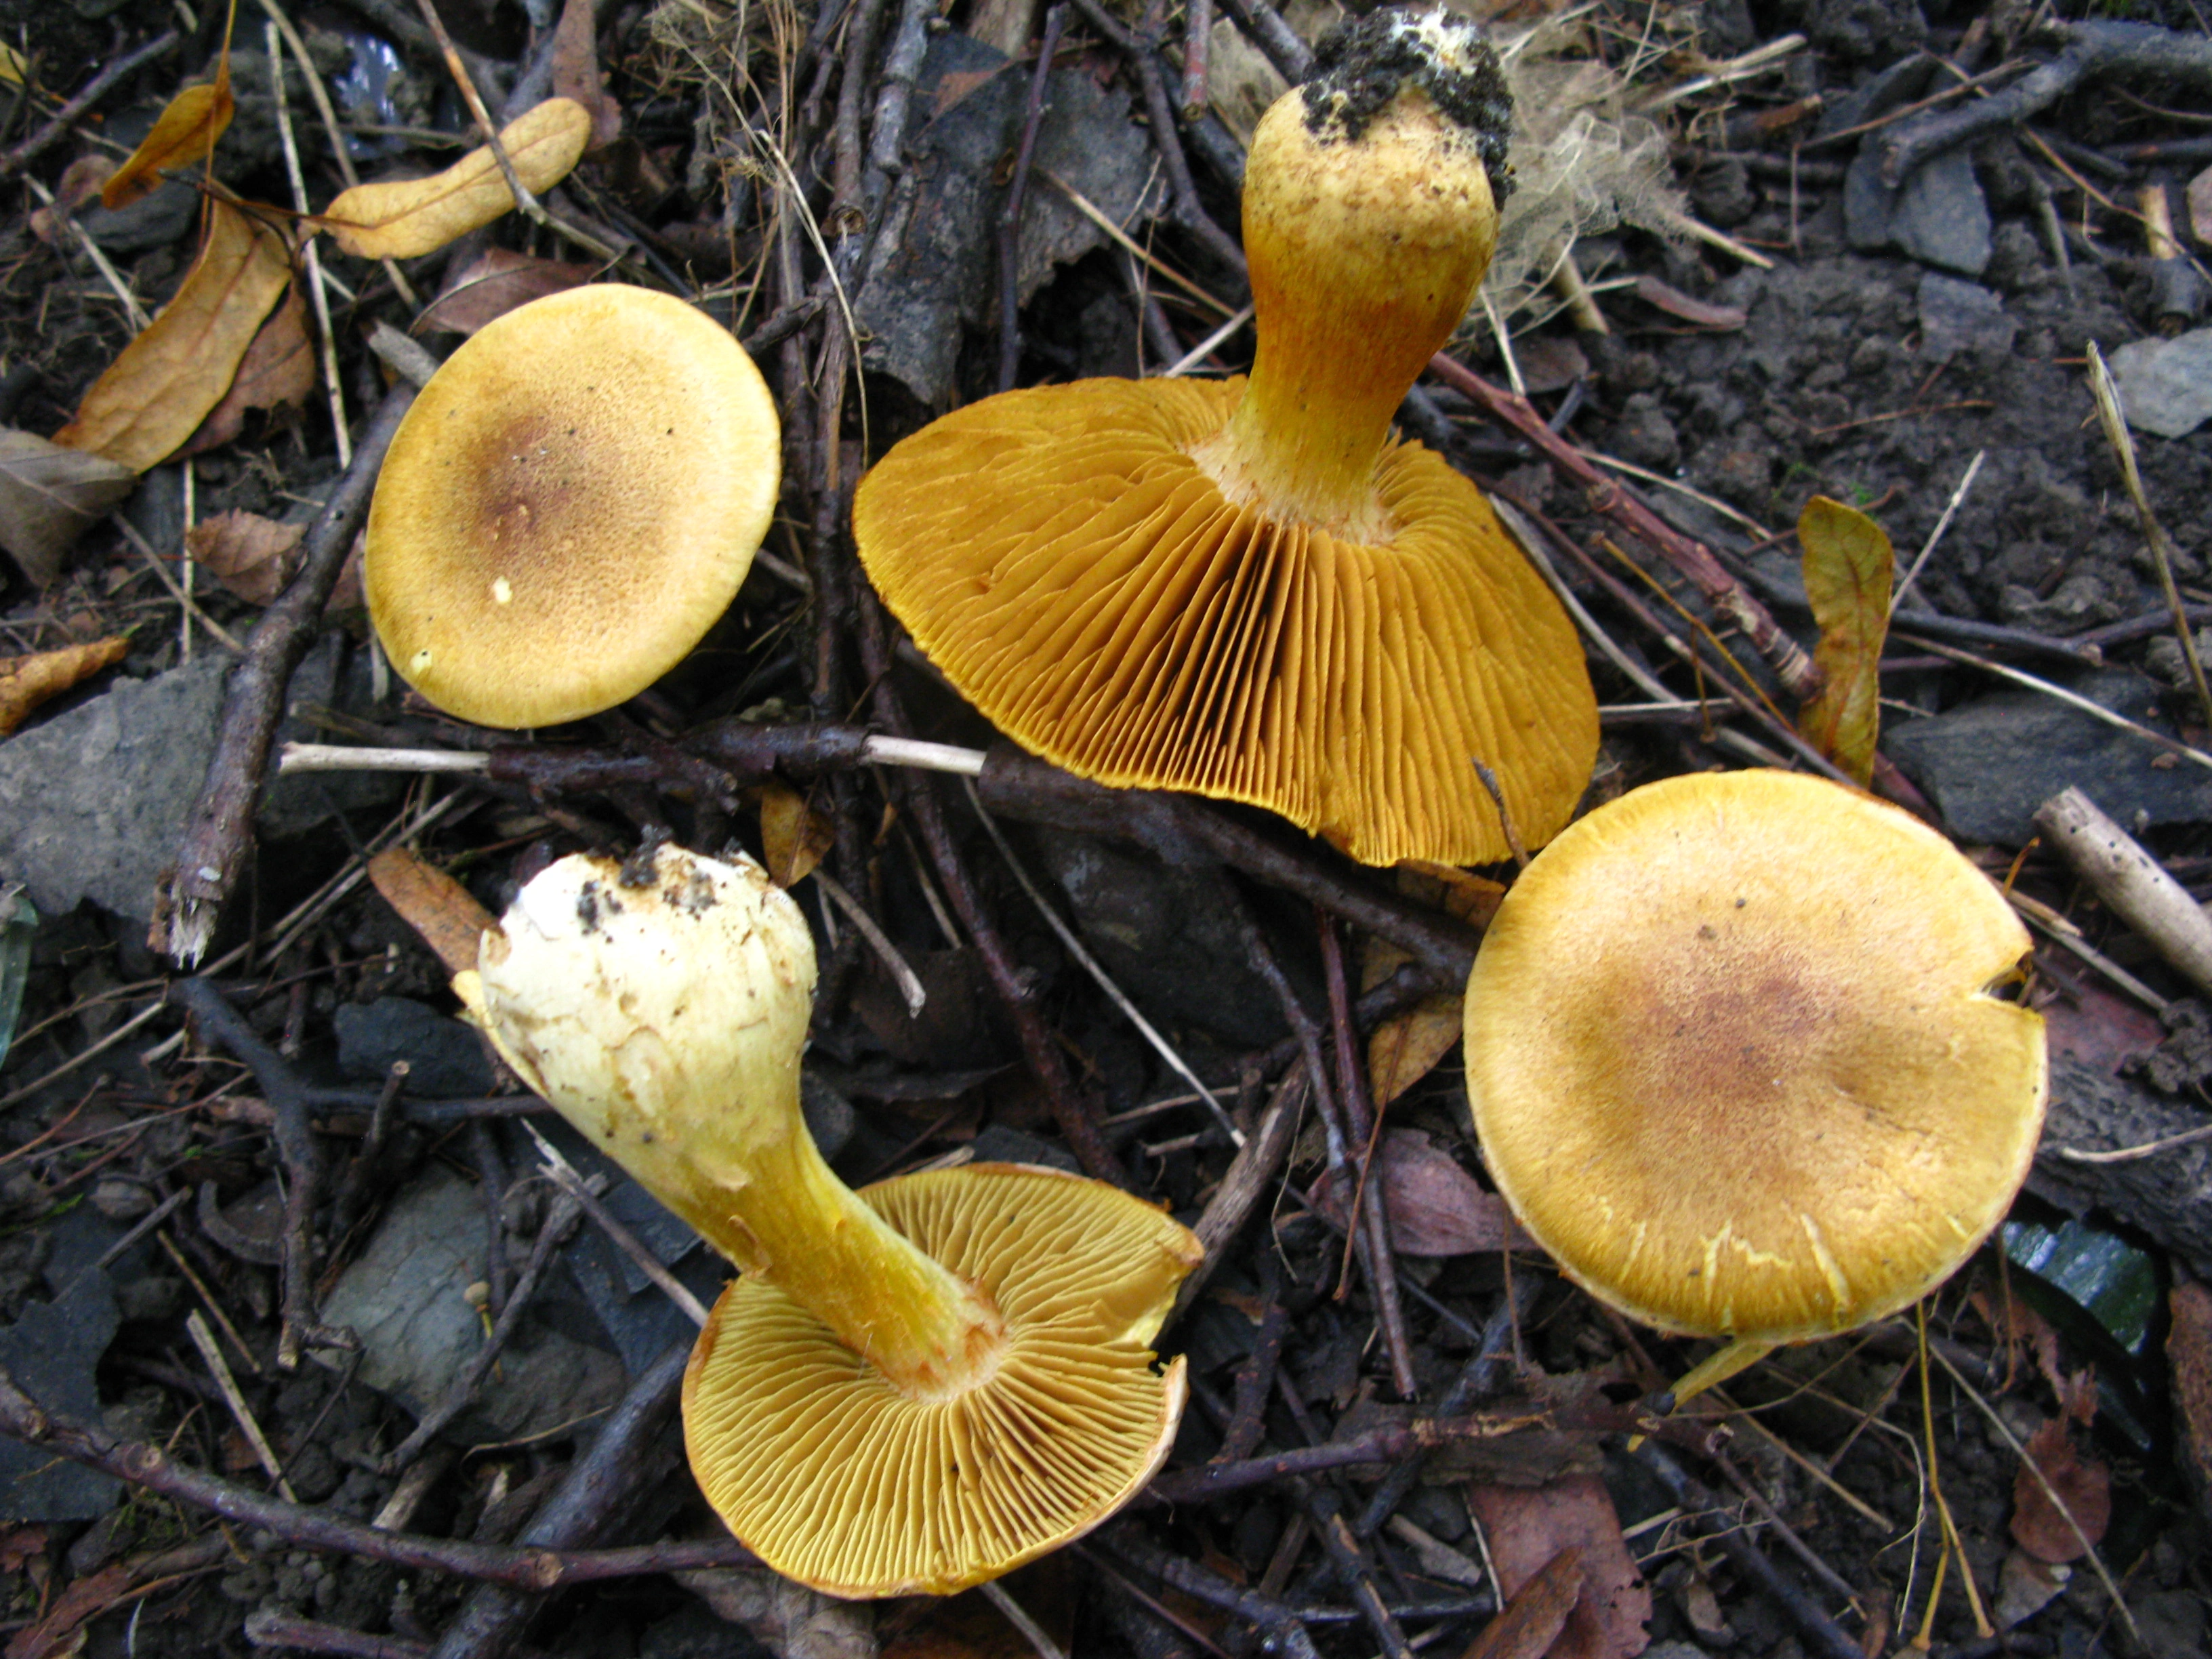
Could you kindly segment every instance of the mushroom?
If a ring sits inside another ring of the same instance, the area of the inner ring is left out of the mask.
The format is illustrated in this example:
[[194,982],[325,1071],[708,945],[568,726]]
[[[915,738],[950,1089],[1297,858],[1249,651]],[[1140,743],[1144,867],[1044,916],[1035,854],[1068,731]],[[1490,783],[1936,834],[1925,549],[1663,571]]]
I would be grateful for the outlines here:
[[859,554],[886,603],[953,685],[1016,743],[1080,775],[1111,785],[1182,790],[1267,807],[1366,862],[1501,860],[1510,842],[1472,763],[1489,765],[1524,843],[1540,845],[1565,823],[1587,783],[1598,739],[1595,702],[1575,629],[1475,487],[1431,451],[1392,439],[1389,422],[1416,375],[1459,323],[1492,253],[1511,104],[1494,55],[1472,24],[1444,14],[1375,13],[1321,43],[1315,79],[1277,101],[1255,131],[1243,202],[1258,346],[1249,380],[1097,380],[1006,392],[945,416],[895,447],[861,482],[854,512]]
[[1102,1182],[1029,1166],[989,1164],[896,1177],[854,1194],[830,1170],[803,1126],[799,1085],[816,968],[811,936],[797,905],[748,860],[727,865],[665,846],[626,862],[579,855],[561,860],[526,885],[456,988],[509,1064],[534,1089],[742,1271],[719,1300],[693,1353],[683,1391],[687,1448],[700,1486],[737,1536],[784,1575],[846,1597],[952,1592],[1003,1573],[1092,1528],[1146,1484],[1170,1449],[1186,1391],[1182,1359],[1158,1371],[1150,1346],[1200,1250],[1194,1237],[1160,1209]]
[[1577,821],[1528,865],[1502,902],[1480,950],[1465,1000],[1466,1080],[1485,1163],[1518,1218],[1575,1281],[1609,1306],[1666,1332],[1727,1338],[1729,1345],[1677,1385],[1678,1400],[1724,1379],[1777,1346],[1850,1330],[1911,1305],[1952,1274],[2002,1218],[2028,1168],[2042,1124],[2047,1070],[2041,1017],[1992,991],[2016,972],[2030,939],[1998,890],[1939,834],[1903,811],[1820,778],[1773,771],[1687,775],[1636,789]]
[[641,288],[601,283],[544,296],[495,319],[460,346],[428,381],[399,425],[380,474],[367,525],[363,579],[372,622],[396,671],[438,708],[480,725],[510,728],[548,725],[601,712],[641,691],[683,658],[730,605],[770,521],[781,482],[781,428],[773,401],[750,359],[724,327],[682,300]]

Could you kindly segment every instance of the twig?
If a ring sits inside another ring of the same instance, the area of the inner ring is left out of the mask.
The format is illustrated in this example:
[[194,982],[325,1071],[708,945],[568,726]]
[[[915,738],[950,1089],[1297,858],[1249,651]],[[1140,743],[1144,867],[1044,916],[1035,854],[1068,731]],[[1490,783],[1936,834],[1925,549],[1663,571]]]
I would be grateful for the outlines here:
[[1293,1067],[1279,1086],[1255,1131],[1235,1157],[1194,1228],[1206,1255],[1202,1262],[1182,1283],[1168,1320],[1171,1322],[1189,1309],[1220,1264],[1231,1241],[1239,1233],[1279,1175],[1295,1141],[1307,1095],[1308,1073],[1302,1067]]
[[287,1503],[297,1503],[297,1497],[284,1477],[282,1467],[248,1405],[214,1336],[197,1309],[185,1317],[188,1334],[204,1361],[231,1415],[259,1462]]
[[149,941],[154,950],[191,966],[198,964],[211,943],[221,906],[240,878],[251,842],[252,817],[290,678],[313,642],[323,611],[363,515],[390,439],[416,393],[404,384],[389,392],[359,439],[353,462],[302,538],[299,571],[250,634],[243,659],[233,672],[207,779],[190,817],[173,874],[162,885]]
[[1260,1629],[1269,1648],[1290,1659],[1319,1659],[1311,1639],[1294,1610],[1271,1598],[1243,1589],[1196,1565],[1176,1558],[1151,1541],[1135,1524],[1125,1522],[1091,1545],[1078,1545],[1078,1553],[1090,1555],[1095,1548],[1173,1589],[1245,1619]]
[[2212,79],[2212,41],[2146,24],[2091,19],[2057,26],[2054,34],[2064,44],[2058,56],[1999,92],[1965,107],[1921,119],[1898,130],[1880,146],[1881,180],[1893,188],[1929,158],[2000,128],[2014,125],[2042,111],[2087,79],[2117,70],[2140,71],[2174,78]]
[[703,1328],[709,1317],[708,1310],[634,1234],[612,1214],[581,1176],[537,1129],[526,1121],[525,1125],[545,1162],[540,1168],[550,1180],[571,1198],[617,1247],[696,1326]]
[[[322,1506],[298,1505],[176,1462],[158,1445],[119,1438],[100,1426],[43,1408],[24,1394],[8,1369],[0,1365],[0,1434],[47,1449],[160,1495],[203,1508],[235,1524],[266,1528],[295,1547],[346,1553],[416,1569],[443,1571],[538,1592],[566,1584],[702,1567],[749,1565],[756,1559],[732,1539],[702,1544],[668,1543],[614,1550],[573,1550],[527,1535],[519,1547],[505,1547],[381,1530]],[[630,1426],[641,1394],[651,1383],[663,1407],[651,1425],[657,1428],[672,1406],[689,1349],[678,1346],[648,1372],[618,1410],[604,1419],[592,1451],[571,1471],[571,1486],[604,1447],[634,1443],[639,1431]]]
[[1983,465],[1987,451],[1978,450],[1918,554],[1894,590],[1891,603],[1892,615],[1900,614],[1906,596],[1948,530]]
[[1212,1462],[1157,1476],[1146,1490],[1156,1498],[1172,1503],[1201,1502],[1248,1490],[1251,1487],[1352,1466],[1416,1458],[1449,1445],[1558,1426],[1550,1413],[1419,1418],[1380,1426],[1348,1439],[1338,1439],[1268,1456]]
[[177,30],[170,29],[104,67],[83,89],[66,102],[37,132],[0,155],[0,179],[12,177],[69,133],[78,119],[111,89],[139,70],[176,48],[180,37]]
[[1017,377],[1021,343],[1018,317],[1019,228],[1036,137],[1047,106],[1045,94],[1066,12],[1065,3],[1048,7],[1029,91],[1024,123],[999,225],[1000,294],[1000,349],[996,389],[1002,392],[1012,388]]
[[[341,471],[351,463],[351,443],[337,362],[336,342],[331,326],[329,301],[318,249],[318,239],[309,237],[302,252],[302,273],[313,297],[321,352],[322,368]],[[284,89],[285,64],[280,45],[282,32],[274,11],[264,27],[278,132],[296,210],[305,218],[311,210]]]
[[582,1212],[572,1193],[564,1192],[550,1207],[521,1276],[516,1281],[485,1340],[450,1385],[439,1404],[428,1410],[405,1440],[382,1460],[380,1472],[392,1476],[404,1469],[450,1423],[469,1407],[511,1338],[555,1252]]
[[1336,1082],[1349,1131],[1359,1140],[1348,1223],[1364,1231],[1369,1277],[1393,1380],[1401,1400],[1414,1399],[1418,1385],[1399,1292],[1394,1251],[1389,1234],[1387,1188],[1373,1177],[1382,1119],[1370,1103],[1364,1064],[1366,1055],[1353,1024],[1342,945],[1334,920],[1323,912],[1317,916],[1336,1062]]
[[1210,106],[1209,68],[1210,39],[1212,25],[1212,0],[1187,0],[1184,21],[1185,46],[1180,112],[1184,120],[1194,124],[1202,119]]
[[2105,902],[2202,991],[2212,994],[2212,919],[2186,890],[2148,852],[2079,788],[2070,787],[2041,804],[2033,821]]

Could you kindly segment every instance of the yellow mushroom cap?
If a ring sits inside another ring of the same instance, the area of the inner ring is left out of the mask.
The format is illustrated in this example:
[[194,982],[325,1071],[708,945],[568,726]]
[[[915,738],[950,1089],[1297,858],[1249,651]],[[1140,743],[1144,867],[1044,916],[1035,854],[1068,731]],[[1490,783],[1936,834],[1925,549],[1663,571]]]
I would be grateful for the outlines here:
[[693,1474],[733,1533],[783,1575],[834,1595],[950,1594],[1002,1574],[1091,1531],[1144,1486],[1170,1450],[1187,1389],[1182,1358],[1157,1371],[1151,1346],[1181,1282],[1201,1256],[1194,1236],[1158,1208],[1102,1183],[1028,1165],[978,1164],[895,1178],[863,1189],[862,1197],[898,1231],[994,1303],[1005,1322],[1006,1344],[992,1373],[975,1387],[933,1399],[902,1392],[781,1291],[748,1274],[728,1285],[695,1349],[684,1386],[684,1417]]
[[1664,1330],[1770,1343],[1805,1340],[1855,1328],[1910,1305],[1954,1272],[2001,1220],[2025,1176],[2041,1128],[2047,1072],[2041,1017],[1990,993],[2029,950],[2029,936],[1993,884],[1938,834],[1901,811],[1816,777],[1753,770],[1681,776],[1635,790],[1572,824],[1522,872],[1487,930],[1466,998],[1467,1084],[1486,1164],[1516,1216],[1575,1281],[1619,1310]]
[[771,520],[781,479],[781,423],[761,374],[726,329],[682,300],[641,288],[599,283],[541,298],[495,319],[459,347],[424,387],[400,425],[381,470],[368,522],[363,578],[371,617],[394,669],[440,708],[483,726],[514,728],[558,723],[610,708],[651,684],[686,654],[730,604]]

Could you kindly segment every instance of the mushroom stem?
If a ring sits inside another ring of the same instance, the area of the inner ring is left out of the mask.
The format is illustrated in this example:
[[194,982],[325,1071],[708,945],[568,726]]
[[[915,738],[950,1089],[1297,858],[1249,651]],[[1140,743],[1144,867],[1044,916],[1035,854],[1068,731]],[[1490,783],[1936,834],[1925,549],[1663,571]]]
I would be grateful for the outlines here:
[[756,866],[726,866],[665,851],[641,869],[586,857],[562,860],[532,883],[482,945],[477,970],[456,976],[455,989],[518,1075],[740,1270],[775,1285],[902,1392],[923,1401],[956,1395],[989,1376],[1004,1347],[1005,1325],[991,1300],[903,1237],[831,1172],[807,1132],[800,1108],[800,1069],[816,969],[811,938],[795,907]]
[[[1388,541],[1392,526],[1376,495],[1374,475],[1399,406],[1428,359],[1446,343],[1465,313],[1493,252],[1498,216],[1485,150],[1508,109],[1493,58],[1464,27],[1455,32],[1432,18],[1398,23],[1360,38],[1334,72],[1271,107],[1256,129],[1248,162],[1243,214],[1258,342],[1250,380],[1225,429],[1194,453],[1230,499],[1278,521],[1301,522],[1365,541]],[[1379,109],[1368,110],[1378,82],[1394,88]]]

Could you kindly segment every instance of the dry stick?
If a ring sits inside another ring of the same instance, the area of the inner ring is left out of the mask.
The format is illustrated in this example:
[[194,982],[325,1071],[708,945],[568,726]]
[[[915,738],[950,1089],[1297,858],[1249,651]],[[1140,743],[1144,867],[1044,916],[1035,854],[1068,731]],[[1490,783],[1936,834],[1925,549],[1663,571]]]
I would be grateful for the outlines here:
[[441,1401],[423,1414],[412,1432],[380,1462],[380,1472],[388,1476],[398,1474],[474,1401],[477,1391],[508,1343],[555,1253],[582,1211],[572,1194],[564,1192],[550,1208],[520,1278],[516,1280],[485,1340],[449,1387]]
[[1759,1586],[1795,1624],[1819,1659],[1865,1659],[1861,1649],[1800,1586],[1781,1572],[1739,1528],[1697,1518],[1718,1516],[1724,1510],[1718,1497],[1694,1479],[1657,1439],[1647,1439],[1632,1454],[1665,1484],[1686,1514],[1685,1527],[1718,1543],[1741,1574]]
[[137,70],[175,49],[180,36],[174,29],[166,31],[125,56],[106,65],[82,90],[67,102],[38,131],[0,155],[0,180],[13,176],[68,134],[78,118],[110,90]]
[[1612,518],[1662,556],[1698,587],[1722,617],[1742,630],[1794,696],[1809,697],[1820,690],[1820,674],[1810,658],[1776,622],[1770,612],[1723,568],[1703,544],[1675,530],[1620,482],[1608,478],[1571,443],[1552,430],[1544,417],[1527,400],[1496,386],[1441,352],[1430,360],[1429,370],[1510,428],[1589,493],[1591,507]]
[[2138,515],[2140,526],[2155,565],[2179,642],[2208,724],[2212,724],[2212,694],[2172,569],[2177,550],[2150,504],[2139,472],[2134,441],[2121,410],[2118,392],[2096,342],[2087,346],[2090,383],[2100,424],[2122,471],[2124,486]]
[[422,1659],[430,1652],[429,1644],[398,1636],[373,1634],[292,1615],[266,1606],[248,1615],[242,1631],[251,1646],[310,1653],[343,1656],[344,1659]]
[[222,1399],[245,1439],[286,1502],[297,1503],[297,1497],[284,1477],[282,1466],[248,1406],[211,1330],[196,1309],[186,1318],[187,1333],[210,1370]]
[[[1290,1310],[1282,1299],[1282,1269],[1276,1250],[1264,1247],[1260,1251],[1261,1298],[1266,1309],[1250,1352],[1237,1370],[1230,1413],[1218,1449],[1205,1467],[1210,1469],[1224,1468],[1251,1458],[1265,1432],[1265,1410],[1291,1322]],[[1156,1479],[1154,1495],[1168,1496],[1158,1489]]]
[[1258,1127],[1234,1158],[1193,1229],[1205,1252],[1201,1264],[1184,1279],[1166,1322],[1171,1323],[1190,1308],[1220,1264],[1232,1239],[1239,1233],[1280,1172],[1295,1142],[1307,1096],[1308,1073],[1302,1067],[1291,1067],[1278,1087]]
[[2078,787],[2069,787],[2042,803],[2033,820],[2106,903],[2156,949],[2160,956],[2205,993],[2212,994],[2212,917],[2149,854]]
[[[0,1366],[0,1434],[40,1447],[167,1498],[203,1508],[237,1525],[265,1528],[295,1547],[346,1553],[420,1570],[441,1571],[533,1591],[607,1578],[705,1567],[750,1565],[756,1559],[732,1539],[702,1544],[665,1544],[603,1551],[580,1551],[526,1534],[526,1542],[513,1548],[386,1531],[322,1507],[295,1504],[176,1462],[158,1445],[119,1438],[96,1425],[43,1408],[22,1391],[5,1366]],[[635,1443],[638,1431],[632,1426],[648,1383],[666,1395],[656,1426],[672,1406],[689,1347],[678,1346],[664,1357],[603,1423],[592,1452],[570,1472],[569,1486],[585,1474],[604,1486],[605,1473],[591,1468],[600,1453]]]
[[1185,121],[1195,124],[1203,118],[1210,106],[1210,37],[1212,26],[1212,0],[1187,0],[1184,24],[1185,50],[1181,112]]
[[1917,121],[1897,131],[1879,147],[1882,182],[1893,186],[1928,159],[2001,127],[2014,125],[2040,112],[2090,77],[2115,70],[2136,70],[2212,82],[2212,41],[2142,24],[2102,21],[2088,21],[2060,26],[2054,33],[2065,43],[2058,56],[2001,91],[1968,106]]
[[534,1125],[524,1124],[545,1161],[541,1171],[568,1195],[603,1232],[696,1327],[703,1328],[710,1316],[707,1309],[634,1234],[612,1214],[581,1176],[536,1128]]
[[397,426],[415,397],[414,387],[400,385],[388,392],[359,439],[353,462],[302,538],[300,571],[251,632],[243,659],[231,675],[213,758],[179,853],[175,872],[161,887],[149,943],[158,952],[196,966],[211,943],[220,908],[240,878],[250,848],[252,817],[289,680],[313,640],[324,610],[369,501],[377,472]]
[[[1462,1414],[1450,1417],[1424,1417],[1377,1427],[1358,1436],[1264,1456],[1217,1461],[1157,1476],[1146,1490],[1152,1497],[1168,1503],[1202,1502],[1265,1485],[1355,1465],[1420,1458],[1444,1447],[1557,1426],[1550,1413],[1520,1413],[1498,1415]],[[1272,1385],[1273,1372],[1271,1358],[1266,1379]],[[1243,1394],[1243,1375],[1239,1371],[1239,1395]],[[1256,1431],[1258,1413],[1251,1420]]]
[[1295,84],[1305,80],[1311,66],[1311,52],[1305,43],[1285,22],[1268,0],[1225,0],[1237,21],[1286,82]]
[[1155,1543],[1133,1522],[1124,1522],[1108,1534],[1097,1535],[1094,1543],[1076,1546],[1079,1553],[1087,1556],[1098,1550],[1171,1588],[1248,1620],[1260,1629],[1269,1649],[1291,1659],[1317,1659],[1316,1650],[1297,1611],[1269,1597],[1240,1588],[1197,1565],[1171,1555]]
[[1019,229],[1037,133],[1046,108],[1045,94],[1066,14],[1066,3],[1055,3],[1048,9],[1028,96],[1024,127],[999,224],[1000,293],[1000,349],[996,388],[1000,392],[1012,388],[1017,377],[1020,351],[1018,273]]
[[[1315,1485],[1302,1476],[1291,1476],[1287,1483],[1307,1512],[1336,1572],[1366,1620],[1386,1659],[1413,1659],[1413,1651],[1398,1620],[1386,1606],[1362,1547],[1342,1516],[1344,1496],[1332,1486]],[[1287,1381],[1278,1372],[1279,1385]]]
[[194,978],[175,981],[169,988],[168,1000],[185,1010],[203,1034],[251,1067],[272,1113],[272,1130],[285,1178],[283,1229],[282,1314],[278,1364],[285,1370],[297,1369],[304,1343],[351,1347],[353,1341],[318,1324],[313,1298],[312,1223],[321,1177],[321,1161],[299,1079],[289,1062],[265,1043],[208,979]]
[[1365,1054],[1353,1024],[1341,942],[1334,920],[1324,912],[1317,915],[1336,1063],[1336,1080],[1348,1127],[1359,1144],[1351,1204],[1350,1225],[1364,1230],[1370,1282],[1394,1382],[1402,1401],[1416,1398],[1418,1385],[1399,1292],[1394,1251],[1389,1237],[1387,1189],[1382,1182],[1372,1179],[1382,1118],[1371,1104],[1364,1067]]

